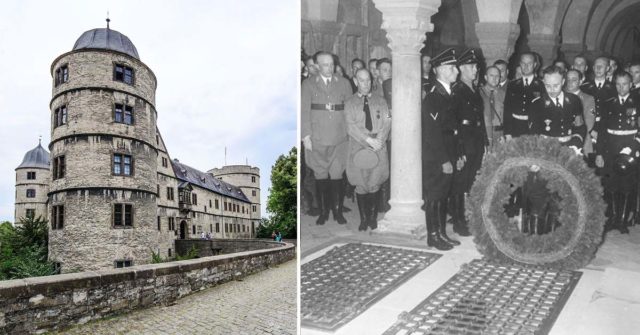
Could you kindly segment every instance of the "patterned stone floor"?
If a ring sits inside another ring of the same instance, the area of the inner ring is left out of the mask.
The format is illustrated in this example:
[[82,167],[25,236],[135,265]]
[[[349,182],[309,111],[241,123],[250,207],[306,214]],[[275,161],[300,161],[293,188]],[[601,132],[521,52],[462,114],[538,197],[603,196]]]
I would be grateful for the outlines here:
[[186,297],[177,301],[175,305],[166,307],[160,306],[137,311],[132,313],[75,327],[60,334],[242,334],[296,334],[297,320],[297,278],[296,271],[298,262],[294,260],[247,277],[240,281],[229,282]]

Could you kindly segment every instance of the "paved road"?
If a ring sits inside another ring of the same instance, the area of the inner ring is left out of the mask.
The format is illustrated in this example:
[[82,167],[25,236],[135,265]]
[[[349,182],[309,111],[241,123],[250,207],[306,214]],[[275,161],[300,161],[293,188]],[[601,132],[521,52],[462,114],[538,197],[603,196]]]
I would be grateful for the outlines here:
[[137,311],[111,319],[103,320],[70,329],[62,334],[232,334],[296,334],[297,316],[296,261],[294,260],[244,278],[243,281],[232,281],[180,299],[176,305],[165,307],[159,306]]

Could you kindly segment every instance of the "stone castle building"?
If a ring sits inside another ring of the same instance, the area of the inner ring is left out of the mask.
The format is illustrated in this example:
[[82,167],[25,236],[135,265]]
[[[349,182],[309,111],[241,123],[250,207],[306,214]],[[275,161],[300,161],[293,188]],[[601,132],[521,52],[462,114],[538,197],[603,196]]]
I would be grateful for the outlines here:
[[86,31],[76,42],[72,50],[57,57],[50,66],[53,79],[51,110],[51,131],[50,154],[40,146],[27,153],[22,164],[16,170],[16,222],[21,216],[45,214],[49,221],[49,259],[59,264],[62,272],[132,266],[151,262],[152,252],[159,253],[163,258],[175,256],[175,239],[199,238],[201,233],[210,233],[216,238],[250,238],[254,236],[260,217],[259,169],[251,166],[232,166],[210,170],[216,173],[205,173],[171,158],[156,123],[158,116],[155,104],[156,77],[151,69],[142,62],[130,38],[108,27]]

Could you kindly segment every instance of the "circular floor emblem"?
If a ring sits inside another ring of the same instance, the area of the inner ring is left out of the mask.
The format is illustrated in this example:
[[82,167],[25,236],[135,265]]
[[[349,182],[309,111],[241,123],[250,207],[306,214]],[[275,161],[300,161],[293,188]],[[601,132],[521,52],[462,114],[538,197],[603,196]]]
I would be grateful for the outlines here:
[[600,181],[593,170],[588,167],[581,156],[577,156],[572,149],[561,146],[557,140],[532,136],[524,136],[507,142],[485,156],[482,168],[471,191],[467,206],[470,217],[470,228],[479,251],[488,258],[495,260],[569,269],[579,269],[591,261],[601,240],[605,218],[605,208]]

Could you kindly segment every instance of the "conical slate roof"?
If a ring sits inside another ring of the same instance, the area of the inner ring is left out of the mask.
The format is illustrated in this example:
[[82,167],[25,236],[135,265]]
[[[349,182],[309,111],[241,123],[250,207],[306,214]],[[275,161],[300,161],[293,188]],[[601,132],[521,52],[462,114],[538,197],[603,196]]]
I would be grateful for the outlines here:
[[96,28],[83,33],[74,44],[73,50],[86,49],[101,49],[112,50],[125,53],[139,60],[140,58],[135,46],[128,37],[117,31],[107,28]]
[[50,163],[49,153],[42,147],[40,142],[37,147],[31,150],[26,153],[21,164],[16,168],[42,168],[49,169]]

